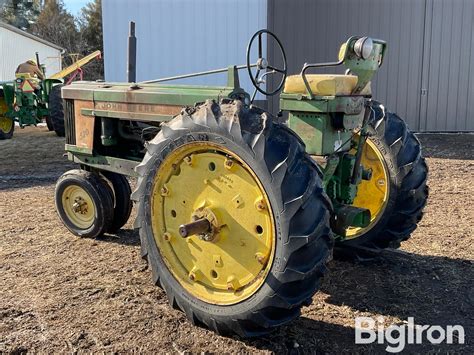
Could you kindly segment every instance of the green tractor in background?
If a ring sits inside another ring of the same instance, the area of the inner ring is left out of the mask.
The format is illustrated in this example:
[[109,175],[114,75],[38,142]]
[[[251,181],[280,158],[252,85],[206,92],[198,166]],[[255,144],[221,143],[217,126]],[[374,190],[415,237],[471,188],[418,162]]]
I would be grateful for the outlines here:
[[[65,135],[64,120],[64,115],[61,94],[61,88],[69,83],[78,75],[82,76],[82,72],[81,67],[95,58],[100,58],[101,52],[97,51],[77,61],[70,66],[51,76],[43,80],[41,80],[28,74],[21,73],[17,74],[14,81],[0,82],[0,140],[8,139],[12,138],[16,121],[22,129],[24,126],[34,125],[46,121],[49,131],[55,131],[57,135],[62,137]],[[70,79],[65,82],[64,78],[71,74]],[[39,65],[43,73],[45,72],[44,66]],[[37,59],[37,63],[39,63],[38,53],[36,55]]]
[[[81,168],[63,173],[56,184],[55,201],[59,217],[73,234],[83,237],[96,237],[104,233],[116,233],[130,217],[131,198],[138,204],[135,226],[139,231],[142,255],[150,265],[154,282],[166,292],[171,306],[181,309],[193,324],[205,326],[223,334],[261,335],[298,316],[303,305],[308,305],[319,286],[335,246],[355,254],[399,246],[416,228],[427,200],[427,168],[418,139],[407,127],[403,120],[372,99],[370,81],[384,60],[386,42],[365,37],[351,37],[342,45],[337,63],[305,64],[300,74],[287,77],[286,57],[280,41],[268,30],[260,30],[253,36],[248,46],[246,64],[199,73],[138,83],[78,82],[63,88],[62,95],[65,101],[66,147],[68,158]],[[252,104],[256,91],[271,96],[282,89],[279,108],[289,116],[287,124],[281,123],[266,111]],[[161,84],[165,81],[227,71],[227,86],[197,86]],[[264,35],[277,42],[282,58],[280,66],[269,63],[262,53]],[[346,65],[346,75],[307,74],[308,69]],[[253,95],[240,88],[239,69],[247,69],[255,88]],[[281,80],[273,92],[261,87],[267,75],[280,75]],[[126,176],[138,177],[138,184],[132,195]],[[258,47],[258,60],[251,61],[252,51]]]

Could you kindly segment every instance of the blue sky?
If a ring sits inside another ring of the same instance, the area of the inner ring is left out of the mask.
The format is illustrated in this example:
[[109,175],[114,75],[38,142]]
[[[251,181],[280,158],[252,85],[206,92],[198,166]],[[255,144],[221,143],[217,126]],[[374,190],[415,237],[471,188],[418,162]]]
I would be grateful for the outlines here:
[[64,4],[66,8],[69,12],[75,16],[78,16],[82,7],[84,7],[87,3],[91,1],[92,0],[64,0]]

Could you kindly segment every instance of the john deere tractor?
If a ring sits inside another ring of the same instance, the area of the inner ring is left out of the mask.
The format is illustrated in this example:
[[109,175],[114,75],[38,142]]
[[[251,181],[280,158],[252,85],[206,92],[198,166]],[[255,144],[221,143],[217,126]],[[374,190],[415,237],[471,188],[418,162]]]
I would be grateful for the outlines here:
[[[43,80],[34,77],[27,73],[17,73],[14,81],[0,82],[0,140],[12,138],[16,121],[21,128],[31,125],[35,125],[45,120],[50,131],[54,130],[58,136],[65,136],[64,121],[64,117],[61,94],[61,87],[65,84],[70,84],[70,79],[66,82],[64,78],[72,74],[72,78],[82,73],[81,67],[95,58],[100,58],[101,52],[96,51],[74,63],[70,66],[58,72]],[[44,66],[38,65],[42,68],[43,74],[45,71]],[[37,53],[37,63],[39,58]]]
[[[201,73],[137,83],[78,82],[63,88],[62,95],[65,100],[66,148],[69,159],[79,164],[79,168],[65,173],[57,182],[55,196],[57,211],[65,226],[76,236],[93,238],[105,233],[114,233],[128,221],[133,201],[138,205],[135,226],[139,233],[142,255],[150,264],[154,283],[163,288],[172,306],[182,310],[193,324],[209,327],[218,333],[251,336],[263,334],[297,317],[303,305],[308,305],[319,286],[334,246],[355,251],[398,247],[416,228],[427,200],[427,169],[418,140],[403,120],[372,99],[370,81],[383,62],[386,46],[385,41],[362,37],[351,37],[342,45],[337,62],[304,65],[301,73],[287,77],[285,53],[279,40],[267,30],[260,30],[249,41],[246,64]],[[227,85],[213,87],[162,84],[163,81],[227,71]],[[256,91],[268,95],[281,91],[279,109],[288,116],[287,124],[279,123],[270,113],[252,104]],[[270,64],[262,52],[263,36],[276,42],[282,55],[281,66]],[[248,70],[256,90],[252,95],[240,88],[238,71]],[[308,74],[313,68],[343,66],[348,69],[345,75]],[[280,75],[280,85],[269,93],[263,84],[267,75]],[[126,176],[139,178],[136,189],[132,194]],[[250,59],[257,51],[258,58],[255,62]]]

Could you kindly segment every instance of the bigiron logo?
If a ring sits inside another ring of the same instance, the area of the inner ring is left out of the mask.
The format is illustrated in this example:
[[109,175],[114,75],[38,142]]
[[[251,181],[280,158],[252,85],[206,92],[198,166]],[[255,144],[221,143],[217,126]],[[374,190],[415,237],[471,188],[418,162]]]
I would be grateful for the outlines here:
[[376,342],[379,344],[388,344],[385,350],[391,353],[397,353],[403,351],[407,344],[422,344],[426,343],[437,344],[445,343],[448,344],[465,344],[465,332],[463,326],[459,325],[448,325],[444,328],[438,325],[416,325],[413,317],[408,317],[407,324],[397,325],[392,325],[386,328],[384,326],[384,317],[380,316],[375,319],[371,317],[355,317],[355,344],[371,344]]

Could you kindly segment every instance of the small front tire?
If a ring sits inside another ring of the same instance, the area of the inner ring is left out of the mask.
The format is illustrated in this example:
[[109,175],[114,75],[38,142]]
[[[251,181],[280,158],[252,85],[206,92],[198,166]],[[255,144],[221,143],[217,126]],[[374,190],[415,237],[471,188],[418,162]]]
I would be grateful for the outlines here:
[[62,175],[57,182],[55,192],[55,202],[57,211],[60,218],[66,227],[76,236],[94,238],[102,234],[109,229],[112,224],[113,218],[113,199],[106,181],[100,175],[81,170],[70,170]]
[[132,208],[131,195],[131,189],[127,179],[124,175],[119,174],[111,172],[101,172],[104,176],[110,183],[113,191],[114,209],[114,215],[113,220],[110,227],[105,231],[108,233],[115,233],[122,227],[126,224],[130,216]]

